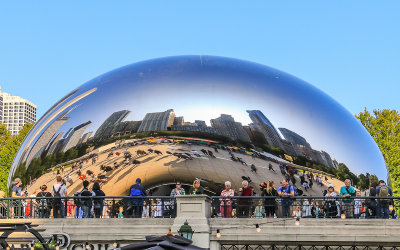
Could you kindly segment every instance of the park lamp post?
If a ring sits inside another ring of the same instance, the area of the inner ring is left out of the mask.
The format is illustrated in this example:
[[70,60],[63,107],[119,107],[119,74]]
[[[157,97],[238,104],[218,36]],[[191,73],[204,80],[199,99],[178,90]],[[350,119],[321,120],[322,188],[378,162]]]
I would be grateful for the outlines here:
[[181,236],[187,239],[191,240],[192,238],[192,236],[194,232],[191,227],[188,223],[187,220],[186,220],[182,226],[180,228],[178,232]]

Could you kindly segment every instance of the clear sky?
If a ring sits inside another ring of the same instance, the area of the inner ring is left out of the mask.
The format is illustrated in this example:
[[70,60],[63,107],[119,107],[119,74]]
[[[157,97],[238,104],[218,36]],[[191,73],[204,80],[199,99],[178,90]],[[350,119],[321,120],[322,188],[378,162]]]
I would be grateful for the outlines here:
[[151,58],[173,55],[200,54],[226,56],[257,62],[279,69],[299,77],[326,92],[354,114],[362,111],[366,106],[369,110],[386,108],[400,110],[398,94],[400,90],[400,77],[398,73],[400,64],[400,1],[244,1],[240,3],[228,1],[95,1],[0,1],[0,81],[3,91],[23,97],[38,105],[38,118],[57,101],[67,93],[83,83],[101,74],[124,65]]

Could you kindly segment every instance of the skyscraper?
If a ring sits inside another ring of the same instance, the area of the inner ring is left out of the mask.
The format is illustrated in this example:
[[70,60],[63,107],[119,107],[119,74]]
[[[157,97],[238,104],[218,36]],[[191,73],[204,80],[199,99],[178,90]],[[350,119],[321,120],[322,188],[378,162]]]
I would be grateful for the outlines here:
[[109,138],[113,135],[114,131],[121,122],[127,117],[130,112],[131,111],[126,110],[122,110],[113,113],[107,118],[97,130],[94,136],[94,140],[100,141]]
[[1,91],[1,86],[0,88],[0,122],[5,124],[7,128],[13,136],[17,135],[19,131],[25,124],[30,123],[36,123],[36,106],[30,102],[18,96],[12,96],[9,94]]
[[65,139],[64,144],[62,151],[65,152],[69,149],[73,147],[77,146],[78,142],[80,141],[83,134],[85,130],[91,123],[91,121],[89,121],[79,125],[72,130]]
[[[163,131],[167,131],[166,130],[170,129],[174,122],[175,114],[174,110],[172,109],[168,109],[167,111],[161,112],[147,113],[142,121],[138,130],[138,132]],[[183,122],[183,117],[182,120]]]
[[221,134],[233,140],[237,140],[250,141],[249,135],[246,132],[243,127],[241,123],[237,122],[235,122],[234,118],[230,115],[225,114],[221,114],[221,116],[215,119],[211,119],[211,123],[212,127],[220,131],[220,135]]
[[249,114],[250,118],[253,122],[253,128],[256,126],[261,133],[263,133],[263,134],[269,145],[283,149],[284,149],[284,147],[281,142],[281,138],[273,125],[263,113],[259,110],[246,110]]
[[294,132],[288,129],[284,128],[279,128],[279,129],[284,137],[285,137],[285,139],[293,143],[294,144],[302,145],[306,147],[311,148],[311,146],[307,141],[305,138]]

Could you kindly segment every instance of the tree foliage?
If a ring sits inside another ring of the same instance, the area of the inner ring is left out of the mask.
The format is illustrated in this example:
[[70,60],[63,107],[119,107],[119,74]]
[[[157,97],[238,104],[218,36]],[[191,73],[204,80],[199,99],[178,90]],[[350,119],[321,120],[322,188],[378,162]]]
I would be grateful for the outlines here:
[[382,153],[388,169],[389,175],[388,181],[392,188],[395,196],[400,196],[400,123],[400,114],[395,110],[390,110],[386,109],[382,110],[374,110],[372,115],[366,108],[363,113],[362,111],[356,116],[368,131],[379,147]]
[[18,136],[12,136],[7,129],[4,124],[0,123],[0,189],[6,192],[7,190],[7,183],[9,172],[11,165],[20,145],[28,132],[32,128],[33,124],[26,124],[19,132]]

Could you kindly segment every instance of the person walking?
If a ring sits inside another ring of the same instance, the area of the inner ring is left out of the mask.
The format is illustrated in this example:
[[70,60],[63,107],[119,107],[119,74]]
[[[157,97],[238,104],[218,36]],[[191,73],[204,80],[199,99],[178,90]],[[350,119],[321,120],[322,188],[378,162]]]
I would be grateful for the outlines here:
[[222,218],[231,218],[232,216],[232,200],[226,197],[229,197],[234,196],[234,191],[235,190],[231,189],[231,183],[230,181],[226,181],[225,184],[225,189],[222,191],[220,196],[225,198],[221,198],[220,201],[220,209]]

